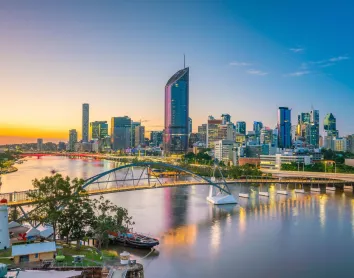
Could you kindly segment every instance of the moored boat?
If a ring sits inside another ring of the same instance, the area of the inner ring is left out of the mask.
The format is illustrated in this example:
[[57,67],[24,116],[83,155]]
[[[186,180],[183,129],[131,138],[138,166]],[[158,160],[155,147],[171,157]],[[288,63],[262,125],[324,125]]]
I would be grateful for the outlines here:
[[135,248],[151,248],[155,246],[159,245],[159,241],[157,239],[146,236],[142,234],[136,233],[125,233],[109,232],[109,236],[110,240],[114,243],[122,244]]

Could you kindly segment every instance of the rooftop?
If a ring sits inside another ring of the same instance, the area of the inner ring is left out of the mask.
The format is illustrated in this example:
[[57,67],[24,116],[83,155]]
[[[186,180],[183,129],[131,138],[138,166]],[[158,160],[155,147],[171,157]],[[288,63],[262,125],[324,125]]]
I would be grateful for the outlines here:
[[18,245],[13,245],[12,248],[12,256],[19,256],[24,255],[41,253],[50,252],[55,252],[56,250],[56,243],[54,242],[43,242],[39,243],[26,244]]

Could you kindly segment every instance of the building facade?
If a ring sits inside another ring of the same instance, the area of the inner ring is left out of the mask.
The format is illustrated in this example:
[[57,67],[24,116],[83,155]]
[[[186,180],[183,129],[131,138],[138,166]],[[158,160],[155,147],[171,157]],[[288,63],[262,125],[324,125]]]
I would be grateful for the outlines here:
[[150,144],[152,144],[154,146],[159,147],[163,142],[163,132],[161,131],[151,131],[150,134]]
[[188,134],[190,135],[191,134],[193,129],[192,128],[192,120],[189,116],[188,121]]
[[281,148],[290,148],[292,144],[291,131],[291,110],[287,107],[279,107],[278,112],[278,120],[277,124],[278,134],[278,147]]
[[111,146],[114,151],[127,149],[127,148],[131,147],[131,127],[132,125],[131,118],[127,116],[123,116],[125,117],[112,117],[111,120]]
[[345,138],[337,138],[333,140],[334,150],[338,152],[346,152],[347,150],[347,139]]
[[200,141],[205,144],[206,144],[207,138],[206,139],[207,135],[207,124],[203,124],[200,126],[198,126],[198,134],[200,134]]
[[324,119],[324,130],[327,136],[339,137],[338,136],[338,131],[336,128],[336,119],[332,113],[327,113]]
[[75,149],[75,144],[77,143],[78,139],[78,137],[76,129],[71,129],[73,130],[69,130],[69,137],[68,150],[70,151],[74,151]]
[[39,152],[43,151],[43,139],[39,138],[38,140],[37,138],[37,151],[41,151]]
[[99,140],[104,138],[108,136],[108,125],[107,121],[96,121],[90,123],[89,132],[90,141],[91,140]]
[[88,142],[89,140],[89,104],[85,103],[82,106],[82,141],[84,142]]
[[236,124],[236,133],[246,135],[246,122],[242,121],[237,121]]
[[136,126],[135,129],[135,144],[136,148],[137,146],[141,146],[145,144],[145,127],[143,126]]
[[259,136],[262,128],[263,128],[263,123],[258,121],[254,121],[253,126],[253,130],[257,136]]
[[260,155],[260,167],[264,169],[281,169],[281,164],[299,163],[299,167],[303,165],[308,165],[312,163],[312,160],[310,156],[301,156],[287,155],[277,154],[275,155]]
[[165,87],[165,113],[164,146],[164,150],[166,154],[182,154],[188,152],[188,136],[189,102],[189,68],[185,68],[175,73],[168,81]]
[[228,114],[222,114],[221,117],[223,126],[224,125],[225,125],[231,122],[231,116]]
[[216,119],[211,116],[210,115],[207,123],[207,127],[206,146],[209,148],[214,148],[214,146],[215,142],[220,140],[224,138],[219,138],[219,127],[222,123],[222,120],[220,119]]
[[218,140],[220,141],[216,141],[214,145],[214,153],[215,159],[219,160],[217,161],[222,161],[227,165],[233,158],[233,150],[234,142],[230,140]]

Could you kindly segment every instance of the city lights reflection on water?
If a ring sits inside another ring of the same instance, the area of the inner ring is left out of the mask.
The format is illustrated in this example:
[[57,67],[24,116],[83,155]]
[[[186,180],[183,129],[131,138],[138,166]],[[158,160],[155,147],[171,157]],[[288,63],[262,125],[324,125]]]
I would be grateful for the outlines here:
[[[305,188],[306,194],[295,194],[290,189],[288,196],[276,195],[276,185],[262,187],[262,191],[268,190],[270,197],[258,196],[258,187],[254,185],[250,199],[239,199],[239,204],[232,206],[213,206],[205,200],[209,189],[202,185],[181,188],[153,189],[103,195],[108,199],[120,206],[126,207],[136,223],[134,229],[155,236],[161,240],[154,256],[149,256],[143,259],[146,277],[207,277],[241,277],[245,278],[258,277],[322,277],[351,277],[354,272],[354,266],[351,261],[354,242],[354,202],[352,192],[337,192],[329,194],[314,194],[309,192],[309,188]],[[19,166],[20,170],[12,175],[4,177],[2,190],[8,191],[31,188],[31,180],[35,177],[39,178],[49,174],[50,169],[57,169],[60,173],[74,177],[89,177],[114,167],[114,163],[103,161],[86,161],[77,159],[57,158],[32,159]],[[141,251],[129,250],[138,260],[150,252]],[[237,196],[241,189],[236,185],[230,185],[233,195]],[[331,258],[331,264],[323,265],[325,258]],[[246,187],[242,187],[242,192],[246,192]]]

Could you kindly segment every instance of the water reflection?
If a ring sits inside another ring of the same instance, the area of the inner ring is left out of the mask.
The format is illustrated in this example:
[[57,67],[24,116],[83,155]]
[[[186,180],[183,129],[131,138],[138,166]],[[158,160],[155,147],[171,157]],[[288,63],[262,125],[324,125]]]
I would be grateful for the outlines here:
[[[104,196],[119,206],[126,207],[136,223],[135,230],[152,234],[160,238],[160,244],[157,248],[157,255],[145,257],[149,252],[145,250],[128,250],[138,258],[143,258],[146,277],[161,277],[161,273],[170,278],[188,277],[234,277],[236,272],[242,278],[262,277],[350,277],[354,271],[354,267],[351,263],[352,248],[354,236],[354,202],[352,193],[313,194],[305,187],[306,194],[277,195],[275,185],[269,187],[270,198],[255,194],[249,199],[239,198],[239,205],[223,206],[213,206],[205,201],[209,188],[201,185],[192,187],[156,189],[108,194]],[[92,176],[109,168],[115,168],[115,163],[98,161],[46,158],[39,161],[28,161],[21,165],[22,171],[4,177],[4,186],[8,191],[30,188],[32,178],[48,175],[51,169],[60,169],[61,173],[76,177]],[[241,189],[236,185],[229,186],[236,197]],[[322,265],[327,256],[331,256],[331,264]],[[113,247],[121,251],[121,247]],[[267,191],[265,186],[261,191]],[[184,270],[182,274],[179,270]],[[338,273],[339,268],[342,272]]]

